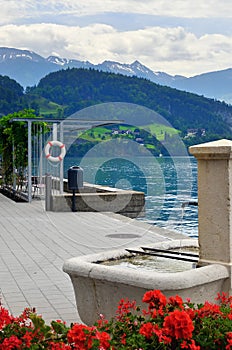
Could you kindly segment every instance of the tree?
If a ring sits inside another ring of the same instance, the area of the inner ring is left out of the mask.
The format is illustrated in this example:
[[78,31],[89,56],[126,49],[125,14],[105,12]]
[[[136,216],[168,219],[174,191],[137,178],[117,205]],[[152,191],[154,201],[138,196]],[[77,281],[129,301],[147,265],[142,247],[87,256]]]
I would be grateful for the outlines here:
[[[13,171],[15,167],[18,171],[18,177],[20,181],[28,164],[27,152],[28,132],[27,124],[25,121],[21,121],[13,122],[12,119],[15,118],[39,118],[35,115],[34,110],[29,109],[25,110],[17,112],[3,116],[0,120],[0,153],[2,157],[2,171],[5,185],[9,185],[13,183]],[[47,124],[39,122],[45,126]]]

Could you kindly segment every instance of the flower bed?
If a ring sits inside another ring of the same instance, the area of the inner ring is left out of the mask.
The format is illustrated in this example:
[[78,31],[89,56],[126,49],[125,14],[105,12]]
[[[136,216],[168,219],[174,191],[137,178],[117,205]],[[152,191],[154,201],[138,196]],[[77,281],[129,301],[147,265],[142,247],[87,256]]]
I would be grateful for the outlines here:
[[158,290],[145,292],[142,302],[146,303],[146,309],[141,309],[134,301],[124,300],[120,301],[114,318],[108,322],[101,314],[95,325],[91,326],[80,324],[73,324],[69,327],[59,320],[52,321],[50,325],[46,325],[43,319],[32,309],[25,309],[21,316],[15,317],[9,314],[8,310],[0,306],[0,350],[29,349],[35,350],[42,349],[59,350],[57,349],[70,350],[74,349],[81,350],[121,350],[132,349],[136,350],[167,349],[190,349],[195,350],[232,349],[232,297],[223,293],[216,298],[219,304],[206,302],[200,305],[192,304],[190,300],[185,302],[178,296],[167,298]]

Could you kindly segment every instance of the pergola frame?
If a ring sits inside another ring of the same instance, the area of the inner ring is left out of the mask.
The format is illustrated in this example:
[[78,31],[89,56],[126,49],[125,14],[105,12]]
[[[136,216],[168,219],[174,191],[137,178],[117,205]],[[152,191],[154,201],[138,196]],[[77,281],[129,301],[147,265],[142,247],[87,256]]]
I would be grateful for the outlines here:
[[[37,123],[39,122],[52,123],[52,130],[53,140],[57,140],[57,124],[60,123],[60,142],[64,143],[63,142],[63,126],[62,122],[66,121],[69,122],[77,122],[78,126],[75,130],[85,129],[85,130],[99,126],[104,126],[114,124],[118,124],[123,123],[123,120],[98,120],[88,119],[66,118],[44,118],[38,117],[40,118],[13,118],[9,121],[14,122],[27,122],[28,130],[28,202],[30,203],[32,200],[32,123],[36,122]],[[60,193],[63,194],[63,161],[62,159],[60,169]],[[40,149],[42,153],[42,140],[40,140]]]

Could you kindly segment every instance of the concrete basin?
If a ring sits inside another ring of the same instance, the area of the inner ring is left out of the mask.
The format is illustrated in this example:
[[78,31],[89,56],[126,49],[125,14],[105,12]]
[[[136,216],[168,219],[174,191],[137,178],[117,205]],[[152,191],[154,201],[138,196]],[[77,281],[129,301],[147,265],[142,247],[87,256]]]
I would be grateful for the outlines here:
[[[119,302],[121,298],[126,298],[137,301],[140,306],[142,302],[142,297],[147,290],[158,289],[162,291],[167,296],[179,294],[183,299],[190,298],[193,302],[202,303],[206,300],[214,302],[217,292],[223,291],[228,280],[229,273],[227,268],[219,264],[214,264],[181,272],[167,273],[162,273],[154,271],[145,271],[128,269],[117,266],[106,266],[98,263],[107,260],[118,259],[132,255],[124,249],[120,249],[81,257],[73,258],[66,261],[63,268],[65,272],[69,274],[74,288],[77,307],[81,320],[86,324],[91,325],[99,318],[99,314],[103,314],[106,318],[110,318],[114,316]],[[176,240],[152,245],[153,248],[166,249],[180,248],[180,240]],[[181,247],[197,247],[197,240],[187,239],[181,241]]]

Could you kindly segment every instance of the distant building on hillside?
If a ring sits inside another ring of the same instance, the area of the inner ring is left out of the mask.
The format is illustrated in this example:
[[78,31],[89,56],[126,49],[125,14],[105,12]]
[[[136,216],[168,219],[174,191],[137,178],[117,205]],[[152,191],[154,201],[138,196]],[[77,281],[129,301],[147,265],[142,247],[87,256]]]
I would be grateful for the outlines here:
[[205,129],[197,128],[195,129],[187,129],[187,133],[186,138],[194,137],[197,136],[201,137],[206,135],[206,131]]

